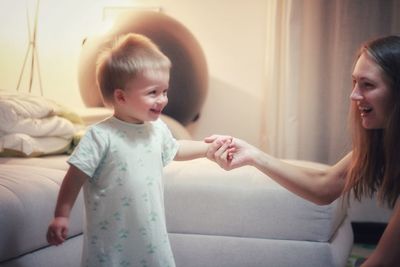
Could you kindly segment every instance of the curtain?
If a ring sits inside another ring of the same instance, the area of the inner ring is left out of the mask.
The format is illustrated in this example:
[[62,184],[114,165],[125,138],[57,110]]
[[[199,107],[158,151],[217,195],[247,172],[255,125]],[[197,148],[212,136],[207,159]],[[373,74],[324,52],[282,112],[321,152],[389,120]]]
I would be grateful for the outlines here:
[[400,35],[400,0],[342,0],[338,1],[320,0],[269,0],[267,8],[267,21],[265,71],[265,86],[262,103],[262,123],[261,144],[263,150],[277,157],[309,160],[332,164],[345,155],[352,148],[347,122],[350,100],[352,66],[357,49],[361,43],[372,38],[392,34]]

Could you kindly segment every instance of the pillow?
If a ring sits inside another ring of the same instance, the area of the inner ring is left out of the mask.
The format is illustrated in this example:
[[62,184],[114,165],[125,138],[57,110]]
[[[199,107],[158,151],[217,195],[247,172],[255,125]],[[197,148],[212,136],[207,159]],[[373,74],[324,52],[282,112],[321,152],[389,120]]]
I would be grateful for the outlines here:
[[0,156],[34,157],[44,155],[65,153],[71,149],[71,144],[74,136],[83,126],[83,122],[79,115],[68,108],[44,97],[31,94],[16,92],[11,92],[0,90],[0,110],[2,115],[0,117]]
[[60,154],[65,153],[69,151],[71,147],[71,139],[67,139],[60,137],[33,137],[26,134],[20,133],[11,134],[0,136],[0,156],[5,157],[36,157],[45,155],[56,154]]

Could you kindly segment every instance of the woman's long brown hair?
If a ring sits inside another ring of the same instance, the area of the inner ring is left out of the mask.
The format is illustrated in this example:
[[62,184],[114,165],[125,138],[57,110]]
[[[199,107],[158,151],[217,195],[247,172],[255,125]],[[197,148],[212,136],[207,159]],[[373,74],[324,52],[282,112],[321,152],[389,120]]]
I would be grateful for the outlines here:
[[352,132],[353,150],[352,155],[352,162],[349,169],[344,190],[348,197],[349,197],[352,190],[356,199],[360,200],[362,196],[372,197],[376,193],[381,204],[386,202],[389,207],[393,208],[400,194],[400,36],[390,36],[373,40],[364,44],[358,52],[357,59],[363,54],[366,54],[379,65],[391,91],[391,112],[388,116],[386,126],[382,129],[367,130],[362,127],[360,115],[356,103],[351,103],[350,119],[349,121]]

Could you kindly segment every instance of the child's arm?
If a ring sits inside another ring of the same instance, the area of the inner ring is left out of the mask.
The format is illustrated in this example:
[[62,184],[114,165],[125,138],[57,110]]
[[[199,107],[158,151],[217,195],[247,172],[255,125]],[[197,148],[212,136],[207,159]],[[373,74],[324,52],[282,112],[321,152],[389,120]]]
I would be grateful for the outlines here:
[[[183,140],[178,140],[179,144],[179,148],[174,160],[180,161],[196,159],[197,158],[205,157],[209,158],[209,155],[206,153],[209,151],[211,144],[206,143],[201,141]],[[231,142],[232,138],[228,136],[224,137],[221,137],[219,141],[220,146],[226,143],[227,143],[227,145]]]
[[83,184],[88,178],[86,174],[77,168],[75,166],[71,165],[66,174],[61,185],[56,205],[54,218],[50,224],[48,228],[47,235],[47,241],[52,245],[58,245],[64,242],[66,238],[68,233],[69,223],[69,216],[74,203],[81,188]]
[[174,160],[180,161],[196,159],[197,158],[205,157],[209,146],[210,145],[206,143],[201,141],[183,140],[178,140],[179,146],[179,148],[175,156]]

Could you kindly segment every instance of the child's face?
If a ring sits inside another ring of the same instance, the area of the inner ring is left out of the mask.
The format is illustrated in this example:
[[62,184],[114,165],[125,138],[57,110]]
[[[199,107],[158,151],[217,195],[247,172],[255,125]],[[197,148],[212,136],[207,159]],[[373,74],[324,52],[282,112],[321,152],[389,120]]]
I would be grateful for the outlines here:
[[150,72],[139,74],[128,83],[124,91],[120,90],[120,94],[123,94],[123,99],[117,96],[115,101],[116,105],[114,107],[116,116],[122,120],[133,123],[142,123],[146,121],[153,121],[158,119],[162,111],[168,102],[167,92],[169,85],[169,71],[162,72],[160,71],[155,73]]

